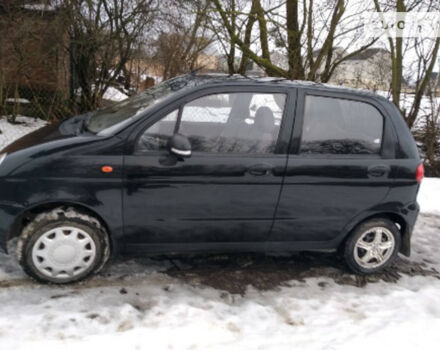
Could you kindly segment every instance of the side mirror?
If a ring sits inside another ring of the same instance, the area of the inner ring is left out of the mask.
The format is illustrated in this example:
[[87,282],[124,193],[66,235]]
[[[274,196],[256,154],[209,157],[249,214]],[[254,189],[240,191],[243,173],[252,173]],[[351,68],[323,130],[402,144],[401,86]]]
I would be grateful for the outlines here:
[[174,155],[181,158],[187,158],[191,156],[191,144],[187,137],[181,134],[174,134],[171,138],[168,145],[169,152]]

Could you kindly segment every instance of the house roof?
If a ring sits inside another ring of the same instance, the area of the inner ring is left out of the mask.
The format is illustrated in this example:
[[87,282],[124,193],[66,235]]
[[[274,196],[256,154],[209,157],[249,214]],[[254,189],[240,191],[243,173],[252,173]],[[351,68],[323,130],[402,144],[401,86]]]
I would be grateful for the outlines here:
[[[346,54],[346,52],[344,48],[337,46],[338,47],[333,47],[333,54],[337,56],[341,56]],[[312,54],[314,58],[318,57],[321,51],[321,49],[316,49],[315,51],[314,49]]]
[[39,0],[41,1],[31,0],[4,0],[0,2],[0,11],[7,12],[13,9],[17,10],[18,9],[28,11],[35,11],[47,13],[48,12],[53,12],[61,8],[61,4],[54,5],[49,2],[51,1],[45,1]]
[[53,12],[61,8],[61,4],[59,3],[55,3],[55,4],[51,1],[41,1],[36,0],[38,1],[33,0],[35,1],[25,1],[28,3],[23,4],[21,7],[26,10],[32,11],[49,12]]
[[390,55],[390,53],[388,50],[381,48],[369,48],[349,58],[348,60],[366,60],[371,58],[380,53]]

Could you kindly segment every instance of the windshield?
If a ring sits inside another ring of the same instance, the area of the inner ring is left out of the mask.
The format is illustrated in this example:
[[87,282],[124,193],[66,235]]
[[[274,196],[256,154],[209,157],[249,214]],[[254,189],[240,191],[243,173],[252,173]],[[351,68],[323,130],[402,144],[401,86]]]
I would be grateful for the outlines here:
[[194,77],[190,75],[186,75],[167,80],[139,94],[108,107],[92,112],[85,125],[85,128],[89,131],[96,133],[101,131],[142,113],[152,106],[158,103],[167,97],[187,86],[189,81]]

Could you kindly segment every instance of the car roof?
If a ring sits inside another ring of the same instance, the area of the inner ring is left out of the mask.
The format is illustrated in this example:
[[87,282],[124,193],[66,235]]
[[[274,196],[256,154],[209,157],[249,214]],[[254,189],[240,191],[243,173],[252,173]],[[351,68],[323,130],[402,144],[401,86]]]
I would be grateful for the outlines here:
[[311,88],[328,92],[336,92],[352,94],[362,96],[366,96],[379,99],[382,101],[390,102],[386,98],[368,90],[353,88],[325,83],[321,83],[309,81],[295,80],[290,80],[286,78],[274,77],[245,76],[237,74],[231,75],[219,73],[199,74],[192,73],[175,78],[179,80],[190,80],[193,86],[208,85],[216,85],[220,83],[235,84],[258,85],[291,87],[304,88]]

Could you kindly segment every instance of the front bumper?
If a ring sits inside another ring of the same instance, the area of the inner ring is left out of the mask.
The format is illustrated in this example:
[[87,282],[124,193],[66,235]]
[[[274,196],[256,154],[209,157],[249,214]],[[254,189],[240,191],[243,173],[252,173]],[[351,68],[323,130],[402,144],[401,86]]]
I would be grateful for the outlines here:
[[14,224],[16,220],[20,215],[23,211],[23,207],[10,203],[0,202],[0,251],[6,253],[7,253],[7,242],[14,230]]

